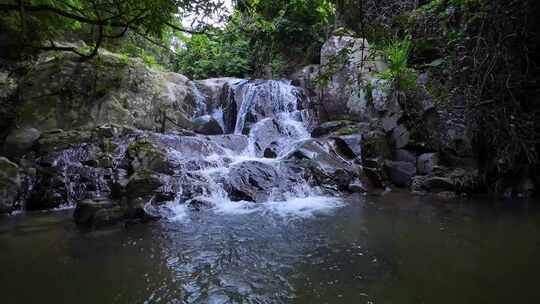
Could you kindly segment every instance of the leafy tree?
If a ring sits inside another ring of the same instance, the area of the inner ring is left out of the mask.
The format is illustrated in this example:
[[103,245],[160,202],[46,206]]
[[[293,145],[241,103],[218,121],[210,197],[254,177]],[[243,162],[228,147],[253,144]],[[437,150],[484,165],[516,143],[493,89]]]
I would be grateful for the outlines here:
[[185,45],[178,52],[175,57],[173,65],[173,69],[194,79],[198,79],[221,76],[230,76],[243,77],[250,72],[249,60],[251,57],[251,50],[249,42],[240,30],[237,23],[237,19],[235,16],[224,29],[215,28],[209,31],[209,34],[196,35],[181,38]]
[[266,0],[246,0],[238,2],[237,10],[241,13],[240,25],[248,38],[253,49],[252,67],[256,76],[262,76],[266,68],[271,67],[274,75],[280,75],[297,66],[318,61],[319,55],[319,50],[325,39],[325,28],[333,21],[334,7],[331,1],[325,0],[291,0],[287,1],[283,0],[270,1]]
[[[18,39],[2,47],[16,47],[20,49],[71,51],[85,57],[92,57],[96,55],[100,46],[107,41],[122,38],[129,32],[159,44],[165,30],[170,29],[186,32],[193,32],[180,27],[177,16],[196,12],[213,13],[221,7],[222,3],[209,0],[190,1],[186,0],[16,0],[9,1],[0,4],[0,22],[5,29],[18,34]],[[73,47],[65,47],[54,44],[54,40],[71,35],[83,36],[88,44],[93,46],[90,50],[84,52]]]

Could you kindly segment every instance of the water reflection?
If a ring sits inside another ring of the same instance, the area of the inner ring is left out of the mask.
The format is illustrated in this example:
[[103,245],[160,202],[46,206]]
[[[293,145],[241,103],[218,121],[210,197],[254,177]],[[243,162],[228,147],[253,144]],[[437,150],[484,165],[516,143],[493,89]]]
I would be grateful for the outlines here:
[[69,212],[27,215],[0,218],[0,286],[4,303],[515,303],[538,303],[540,298],[535,290],[540,263],[540,214],[535,204],[476,202],[439,202],[432,199],[394,193],[383,197],[359,197],[348,200],[344,206],[307,217],[295,216],[262,208],[253,212],[234,214],[210,211],[192,213],[182,221],[162,222],[88,232],[78,231],[72,223]]

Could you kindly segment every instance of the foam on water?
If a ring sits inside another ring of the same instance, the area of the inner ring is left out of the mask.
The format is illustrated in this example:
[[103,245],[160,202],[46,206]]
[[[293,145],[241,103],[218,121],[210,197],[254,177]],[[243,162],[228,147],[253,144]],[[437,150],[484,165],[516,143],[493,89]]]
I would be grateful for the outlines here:
[[299,217],[304,218],[311,217],[317,214],[328,213],[337,208],[342,207],[345,203],[338,198],[322,196],[309,196],[301,198],[299,197],[289,199],[285,201],[279,201],[269,202],[265,204],[266,210],[284,217]]

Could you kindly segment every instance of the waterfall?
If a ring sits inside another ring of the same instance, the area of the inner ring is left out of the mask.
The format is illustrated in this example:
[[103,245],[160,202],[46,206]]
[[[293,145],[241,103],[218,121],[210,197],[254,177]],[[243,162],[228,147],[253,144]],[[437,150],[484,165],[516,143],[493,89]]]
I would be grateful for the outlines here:
[[[328,207],[320,197],[320,191],[306,180],[301,169],[291,166],[284,158],[301,143],[309,139],[310,135],[307,129],[307,120],[309,116],[302,108],[303,96],[299,88],[293,86],[287,81],[267,80],[269,81],[243,81],[230,83],[223,112],[220,107],[212,115],[220,118],[224,126],[229,124],[230,137],[238,141],[230,145],[222,145],[219,136],[208,136],[204,139],[197,138],[197,144],[188,142],[187,138],[180,138],[171,154],[181,166],[181,180],[183,192],[178,194],[175,201],[162,207],[162,213],[175,214],[175,218],[186,216],[186,207],[178,208],[179,202],[187,206],[194,204],[212,205],[216,211],[229,213],[250,212],[263,206],[281,212],[289,213],[295,210],[305,212],[311,208]],[[332,206],[337,205],[336,200],[325,199]],[[198,151],[188,151],[186,147],[198,147]],[[253,199],[256,202],[266,202],[266,204],[252,204]],[[310,207],[309,201],[318,201]]]

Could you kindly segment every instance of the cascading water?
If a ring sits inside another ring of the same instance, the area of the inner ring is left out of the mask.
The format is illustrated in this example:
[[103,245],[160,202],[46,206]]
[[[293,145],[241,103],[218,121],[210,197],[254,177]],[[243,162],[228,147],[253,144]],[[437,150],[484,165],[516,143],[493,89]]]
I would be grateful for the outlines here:
[[[181,189],[175,201],[159,207],[159,213],[176,219],[188,214],[185,210],[194,205],[208,205],[221,212],[249,212],[262,208],[288,213],[295,211],[308,214],[310,209],[323,209],[340,205],[335,199],[328,198],[320,199],[321,192],[306,180],[301,169],[293,166],[285,158],[298,144],[310,138],[306,122],[309,116],[301,105],[303,96],[298,88],[285,81],[268,81],[242,81],[230,84],[230,89],[225,106],[226,122],[234,121],[234,127],[229,128],[232,134],[227,135],[234,139],[232,143],[224,144],[219,142],[218,137],[193,138],[199,150],[203,147],[204,152],[198,151],[186,151],[186,138],[180,139],[181,143],[170,149],[169,155],[181,168]],[[266,204],[253,204],[253,202]]]

